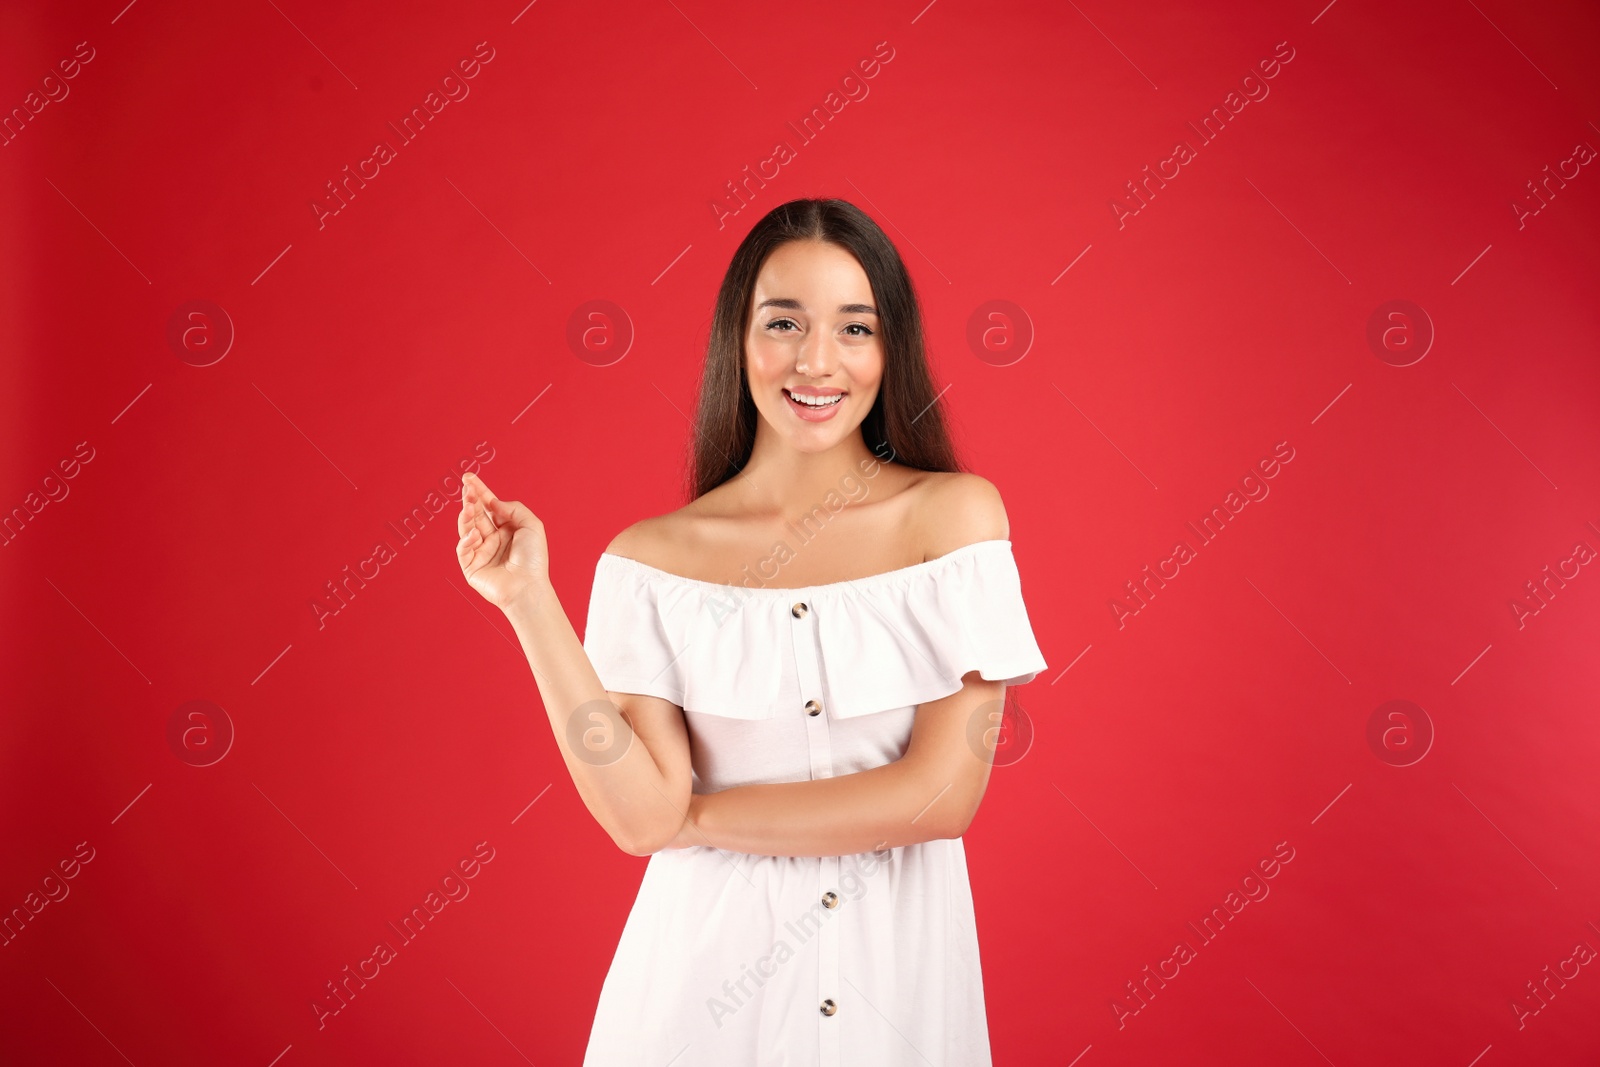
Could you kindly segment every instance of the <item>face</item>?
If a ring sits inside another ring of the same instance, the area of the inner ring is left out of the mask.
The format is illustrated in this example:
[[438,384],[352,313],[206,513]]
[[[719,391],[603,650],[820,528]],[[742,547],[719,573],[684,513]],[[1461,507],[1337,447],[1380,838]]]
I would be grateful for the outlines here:
[[754,287],[753,308],[745,341],[747,378],[754,402],[764,421],[796,449],[809,452],[823,451],[856,432],[875,401],[885,361],[870,281],[853,255],[838,245],[808,240],[786,242],[771,253],[762,267]]

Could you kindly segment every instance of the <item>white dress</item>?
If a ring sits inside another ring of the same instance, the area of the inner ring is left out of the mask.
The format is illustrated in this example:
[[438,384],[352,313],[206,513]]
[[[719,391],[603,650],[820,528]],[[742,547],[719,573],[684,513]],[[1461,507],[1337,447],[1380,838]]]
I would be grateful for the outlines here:
[[[583,1067],[966,1067],[991,1064],[973,903],[962,840],[958,837],[839,857],[766,856],[699,846],[652,853],[600,995]],[[916,705],[958,692],[965,672],[1019,686],[1047,667],[1030,626],[1009,539],[974,542],[929,561],[852,581],[791,589],[733,586],[687,578],[608,552],[598,560],[583,644],[606,690],[660,696],[685,709],[697,795],[746,784],[793,782],[858,772],[892,762],[908,748]]]

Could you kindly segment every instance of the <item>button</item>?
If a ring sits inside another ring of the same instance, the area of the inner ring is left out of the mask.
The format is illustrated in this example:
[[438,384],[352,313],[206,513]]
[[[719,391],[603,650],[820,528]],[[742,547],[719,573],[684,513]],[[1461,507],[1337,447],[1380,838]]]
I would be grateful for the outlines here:
[[798,602],[792,606],[791,612],[794,617],[798,619],[805,617],[808,611],[807,605],[803,602]]
[[822,1001],[820,1008],[822,1014],[826,1016],[831,1016],[835,1014],[836,1010],[835,1002],[831,999],[826,999]]
[[821,901],[825,907],[832,909],[837,907],[838,901],[838,897],[836,893],[829,891],[822,894]]
[[822,709],[820,703],[815,700],[808,700],[804,706],[808,714],[812,716],[818,715]]

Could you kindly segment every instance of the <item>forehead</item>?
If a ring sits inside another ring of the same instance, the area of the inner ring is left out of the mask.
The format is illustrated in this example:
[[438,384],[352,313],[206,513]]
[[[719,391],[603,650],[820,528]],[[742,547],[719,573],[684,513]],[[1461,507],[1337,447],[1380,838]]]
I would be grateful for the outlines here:
[[872,305],[872,288],[864,270],[849,251],[835,244],[816,241],[793,241],[780,246],[771,253],[761,267],[754,286],[753,301],[756,306],[770,300],[783,301],[782,306],[796,310],[821,312],[847,304]]

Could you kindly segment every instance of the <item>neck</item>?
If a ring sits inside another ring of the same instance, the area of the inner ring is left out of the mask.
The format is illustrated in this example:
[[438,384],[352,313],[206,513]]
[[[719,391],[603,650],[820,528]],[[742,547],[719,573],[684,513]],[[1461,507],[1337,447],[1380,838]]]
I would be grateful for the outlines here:
[[839,497],[850,498],[859,493],[862,480],[871,476],[883,461],[868,448],[858,428],[825,452],[800,452],[781,440],[763,422],[758,428],[750,460],[733,481],[740,482],[753,511],[784,519],[805,515],[824,502],[830,492]]

